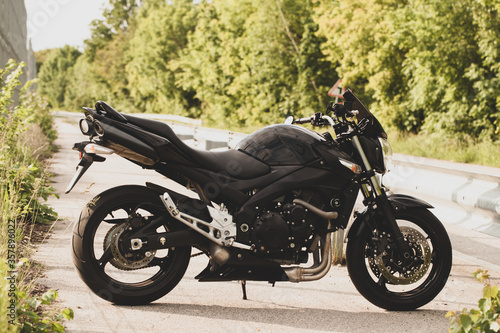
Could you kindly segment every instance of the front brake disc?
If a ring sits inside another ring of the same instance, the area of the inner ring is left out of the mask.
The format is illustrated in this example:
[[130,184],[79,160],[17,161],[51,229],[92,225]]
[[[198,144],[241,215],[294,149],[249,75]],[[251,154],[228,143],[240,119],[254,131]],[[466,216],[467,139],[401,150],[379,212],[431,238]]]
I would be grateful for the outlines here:
[[410,249],[411,257],[411,261],[407,261],[399,265],[395,262],[398,258],[393,258],[385,252],[375,256],[374,263],[377,267],[379,271],[387,280],[389,284],[398,285],[405,285],[414,283],[421,279],[426,273],[431,263],[431,250],[427,239],[417,230],[410,227],[402,226],[400,229],[406,242]]

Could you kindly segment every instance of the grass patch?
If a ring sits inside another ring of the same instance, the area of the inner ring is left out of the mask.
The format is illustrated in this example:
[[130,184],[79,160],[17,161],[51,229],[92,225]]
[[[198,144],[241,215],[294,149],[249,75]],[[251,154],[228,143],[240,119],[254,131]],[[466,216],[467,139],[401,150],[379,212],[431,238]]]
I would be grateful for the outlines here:
[[410,155],[444,160],[462,163],[476,164],[495,167],[500,167],[500,142],[495,142],[488,140],[484,140],[474,139],[470,137],[447,137],[437,134],[405,134],[394,132],[389,133],[389,140],[392,146],[393,152]]

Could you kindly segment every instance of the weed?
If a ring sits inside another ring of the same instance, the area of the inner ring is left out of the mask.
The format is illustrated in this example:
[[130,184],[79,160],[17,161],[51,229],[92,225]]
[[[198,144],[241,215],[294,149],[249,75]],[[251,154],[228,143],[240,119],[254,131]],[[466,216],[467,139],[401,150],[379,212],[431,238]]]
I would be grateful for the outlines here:
[[456,333],[481,332],[491,333],[489,332],[500,332],[500,295],[498,286],[490,284],[488,271],[486,270],[479,269],[472,274],[479,281],[485,283],[485,287],[483,289],[483,297],[478,302],[478,308],[469,310],[464,308],[462,311],[449,311],[446,316],[450,321],[451,327],[449,332]]
[[62,319],[70,319],[74,316],[72,310],[55,311],[51,305],[57,297],[57,292],[49,291],[40,297],[32,295],[36,272],[28,264],[28,252],[25,230],[31,230],[34,223],[48,223],[56,219],[57,215],[54,210],[43,202],[55,193],[48,180],[48,176],[42,159],[50,154],[50,142],[55,139],[55,133],[52,129],[52,120],[48,111],[47,104],[28,89],[29,84],[22,88],[17,105],[13,100],[14,93],[20,84],[18,79],[22,72],[22,66],[10,60],[4,69],[0,69],[0,142],[0,238],[7,241],[0,243],[0,332],[63,332]]

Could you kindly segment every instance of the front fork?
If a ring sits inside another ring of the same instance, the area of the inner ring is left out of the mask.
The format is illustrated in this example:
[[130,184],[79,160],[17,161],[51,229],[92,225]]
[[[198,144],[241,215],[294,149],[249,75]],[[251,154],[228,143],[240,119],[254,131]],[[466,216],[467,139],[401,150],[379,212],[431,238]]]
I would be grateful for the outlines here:
[[[383,222],[385,228],[393,235],[398,251],[401,255],[401,257],[406,259],[410,257],[409,246],[404,240],[404,237],[398,226],[385,191],[374,173],[368,178],[368,183],[362,183],[361,190],[365,199],[365,203],[368,207],[368,210],[373,212],[378,211],[382,213],[384,217]],[[354,146],[358,152],[367,171],[372,170],[371,166],[357,136],[356,135],[351,138]]]

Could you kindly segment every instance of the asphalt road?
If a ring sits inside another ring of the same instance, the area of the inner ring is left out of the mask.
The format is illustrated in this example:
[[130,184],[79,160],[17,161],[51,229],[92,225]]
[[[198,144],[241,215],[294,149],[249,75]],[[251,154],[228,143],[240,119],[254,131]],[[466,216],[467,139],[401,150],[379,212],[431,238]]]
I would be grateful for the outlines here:
[[346,267],[334,266],[325,278],[316,282],[290,283],[276,283],[275,287],[263,282],[247,282],[248,300],[242,300],[241,285],[237,282],[217,282],[201,283],[193,278],[207,265],[207,258],[203,256],[193,258],[184,278],[172,292],[148,306],[117,306],[100,299],[91,292],[79,278],[73,266],[71,255],[71,238],[73,226],[85,204],[97,194],[110,187],[126,184],[143,184],[148,180],[168,186],[168,180],[150,171],[146,171],[116,156],[112,156],[104,163],[95,163],[70,194],[65,195],[64,191],[73,175],[79,154],[71,150],[72,143],[85,140],[73,120],[56,120],[59,137],[56,143],[60,148],[52,159],[51,169],[54,174],[53,185],[61,198],[49,200],[60,216],[53,229],[52,234],[37,250],[34,258],[46,265],[46,273],[40,282],[59,292],[61,306],[73,308],[76,319],[66,323],[68,332],[276,332],[447,332],[449,327],[445,314],[450,310],[477,307],[477,301],[481,296],[482,285],[473,279],[471,274],[477,267],[488,268],[494,277],[492,283],[499,283],[500,269],[496,262],[500,256],[500,242],[496,238],[444,222],[454,246],[454,262],[450,278],[444,290],[431,302],[417,311],[407,312],[390,312],[377,308],[360,296],[350,281]]

